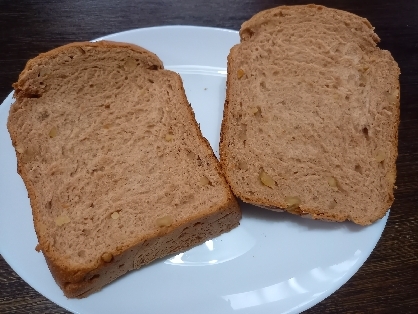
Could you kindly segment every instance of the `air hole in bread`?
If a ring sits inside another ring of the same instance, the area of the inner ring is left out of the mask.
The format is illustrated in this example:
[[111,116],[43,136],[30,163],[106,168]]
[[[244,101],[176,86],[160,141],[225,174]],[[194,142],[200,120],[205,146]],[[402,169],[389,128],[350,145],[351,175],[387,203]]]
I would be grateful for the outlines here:
[[234,116],[237,123],[239,123],[242,119],[242,113],[238,113],[238,114]]
[[100,274],[97,274],[93,275],[90,279],[89,277],[88,281],[92,281],[99,278],[100,276]]
[[52,205],[52,200],[48,201],[45,205],[46,210],[47,209],[51,209]]
[[274,12],[273,17],[284,17],[285,16],[282,11],[280,11],[275,13]]
[[39,98],[43,95],[32,93],[25,95],[27,98]]
[[362,174],[362,167],[360,165],[356,164],[354,170],[359,173]]
[[94,84],[90,84],[89,87],[92,88],[94,87]]
[[78,252],[78,256],[83,258],[84,256],[85,258],[85,250],[81,250]]
[[159,66],[157,65],[151,65],[151,66],[147,68],[150,70],[159,70]]
[[197,156],[197,163],[199,167],[203,166],[202,160],[201,160],[200,156]]
[[243,143],[245,145],[247,138],[247,125],[245,124],[241,124],[241,128],[238,136],[239,138]]
[[153,83],[155,82],[151,79],[149,79],[147,80],[151,83]]
[[117,267],[121,268],[125,265],[123,264],[122,264]]
[[369,139],[369,131],[367,127],[364,127],[362,130],[363,135],[364,135],[367,140]]
[[40,114],[39,118],[42,122],[43,121],[49,117],[49,113],[46,111],[42,111]]
[[241,35],[241,37],[244,41],[249,39],[254,35],[254,31],[251,31],[253,30],[247,28],[247,29],[242,30]]
[[383,160],[378,163],[379,164],[379,168],[383,168],[381,169],[385,168],[385,161]]
[[260,86],[263,90],[267,90],[266,84],[265,81],[261,81],[263,82],[260,82]]
[[91,232],[89,229],[83,229],[82,231],[83,235],[88,236],[92,233]]

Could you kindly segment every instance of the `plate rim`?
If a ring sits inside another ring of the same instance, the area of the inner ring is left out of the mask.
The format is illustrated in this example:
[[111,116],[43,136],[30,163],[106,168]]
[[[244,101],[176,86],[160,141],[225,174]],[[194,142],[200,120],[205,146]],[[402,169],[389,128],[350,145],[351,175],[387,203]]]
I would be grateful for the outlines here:
[[170,25],[165,25],[136,28],[134,29],[130,29],[106,35],[90,40],[92,42],[103,40],[106,40],[106,37],[112,36],[116,36],[129,35],[129,34],[138,32],[155,30],[172,29],[196,29],[212,31],[219,31],[223,32],[238,33],[239,35],[239,31],[231,29],[225,28],[205,26],[193,25],[186,25],[176,24]]

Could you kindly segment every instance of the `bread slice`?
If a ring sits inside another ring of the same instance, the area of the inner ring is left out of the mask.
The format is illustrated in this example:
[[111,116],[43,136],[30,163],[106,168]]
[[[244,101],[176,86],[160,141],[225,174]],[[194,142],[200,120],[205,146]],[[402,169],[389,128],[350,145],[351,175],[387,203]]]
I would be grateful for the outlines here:
[[74,43],[56,49],[30,60],[14,85],[16,101],[10,109],[8,128],[17,154],[18,170],[28,190],[39,247],[43,253],[53,276],[67,297],[85,297],[132,269],[136,269],[158,258],[187,249],[238,226],[241,215],[238,205],[223,176],[219,165],[207,141],[202,135],[186,97],[179,74],[163,69],[163,65],[156,55],[137,46],[103,41],[95,43]]
[[247,202],[275,210],[280,208],[305,217],[335,221],[350,220],[358,224],[367,225],[384,216],[394,199],[393,192],[396,173],[396,167],[399,114],[399,68],[389,52],[378,48],[376,44],[379,40],[370,23],[365,19],[350,13],[315,5],[300,6],[282,6],[258,13],[242,25],[240,32],[241,42],[232,48],[228,57],[227,92],[221,134],[220,153],[222,169],[235,195]]

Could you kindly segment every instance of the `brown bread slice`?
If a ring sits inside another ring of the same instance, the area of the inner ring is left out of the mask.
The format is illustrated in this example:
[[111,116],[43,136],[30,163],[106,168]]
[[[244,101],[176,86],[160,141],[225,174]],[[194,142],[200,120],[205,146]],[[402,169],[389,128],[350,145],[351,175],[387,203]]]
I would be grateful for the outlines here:
[[237,203],[221,173],[220,167],[207,141],[202,135],[186,97],[179,74],[163,69],[163,65],[156,55],[137,46],[110,42],[91,43],[87,42],[63,46],[30,60],[14,85],[16,101],[11,107],[8,127],[17,156],[18,170],[28,190],[38,242],[53,276],[67,297],[85,297],[130,270],[138,268],[158,258],[190,248],[237,226],[241,216]]
[[389,52],[378,48],[375,44],[380,41],[369,22],[365,19],[350,13],[315,5],[300,6],[282,6],[258,13],[243,24],[240,31],[241,43],[232,48],[228,57],[227,93],[222,126],[220,147],[221,165],[227,180],[236,196],[247,202],[272,209],[284,209],[289,212],[311,218],[338,221],[350,220],[358,224],[367,225],[384,216],[394,199],[393,192],[396,173],[396,167],[399,114],[399,68]]

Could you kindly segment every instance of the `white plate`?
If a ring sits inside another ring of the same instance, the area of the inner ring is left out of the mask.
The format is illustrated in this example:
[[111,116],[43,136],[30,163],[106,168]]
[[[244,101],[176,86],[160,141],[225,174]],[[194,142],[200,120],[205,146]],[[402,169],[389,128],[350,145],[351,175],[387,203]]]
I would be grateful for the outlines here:
[[[81,300],[72,300],[65,298],[51,276],[42,254],[34,251],[37,241],[32,222],[32,216],[25,186],[16,172],[16,157],[5,125],[12,99],[10,94],[0,107],[0,252],[13,269],[27,282],[39,292],[54,302],[75,313],[210,313],[224,314],[233,313],[238,309],[242,313],[295,313],[308,309],[334,292],[352,276],[370,255],[381,235],[388,216],[368,227],[362,227],[349,223],[331,223],[309,220],[283,213],[278,213],[242,204],[243,218],[239,227],[230,232],[182,254],[158,261],[137,271],[131,272],[109,285],[99,292]],[[166,68],[179,72],[184,80],[185,89],[203,133],[217,153],[225,90],[226,58],[230,48],[239,41],[238,32],[220,29],[184,26],[168,26],[135,30],[111,35],[101,38],[138,44],[156,53],[163,61]]]

